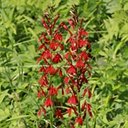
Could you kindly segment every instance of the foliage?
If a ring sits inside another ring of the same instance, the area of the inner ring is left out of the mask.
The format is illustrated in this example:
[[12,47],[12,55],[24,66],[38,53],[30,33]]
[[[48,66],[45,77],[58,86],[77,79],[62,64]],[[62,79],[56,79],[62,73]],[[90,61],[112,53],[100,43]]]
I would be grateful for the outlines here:
[[128,128],[128,107],[128,99],[127,101],[128,93],[128,60],[128,17],[127,19],[128,11],[128,1],[126,0],[63,0],[65,1],[57,0],[0,0],[0,128],[38,128],[39,123],[43,121],[48,121],[43,119],[39,120],[36,114],[39,107],[39,104],[37,98],[38,78],[37,73],[38,69],[38,65],[36,63],[37,52],[36,50],[38,45],[37,42],[38,36],[42,31],[40,20],[43,13],[47,11],[48,6],[52,6],[54,9],[54,14],[60,13],[61,19],[66,21],[69,16],[69,12],[73,4],[77,5],[79,16],[81,17],[85,17],[85,21],[84,28],[88,30],[90,35],[89,40],[92,44],[92,48],[91,52],[93,57],[92,64],[92,77],[89,81],[93,95],[91,103],[94,117],[89,122],[90,127],[99,128]]

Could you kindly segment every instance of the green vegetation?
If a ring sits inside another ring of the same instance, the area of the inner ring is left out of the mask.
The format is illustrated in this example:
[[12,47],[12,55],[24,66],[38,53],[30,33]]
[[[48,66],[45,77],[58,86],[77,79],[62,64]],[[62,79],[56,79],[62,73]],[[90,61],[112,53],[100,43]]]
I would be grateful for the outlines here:
[[[37,97],[38,81],[39,77],[38,73],[39,65],[35,62],[38,55],[37,46],[38,48],[38,38],[43,28],[41,25],[41,18],[44,13],[45,12],[52,6],[54,10],[52,13],[52,15],[59,13],[61,18],[60,19],[64,21],[68,19],[70,14],[70,10],[73,4],[77,6],[79,16],[85,18],[84,27],[89,33],[89,40],[92,46],[91,50],[92,58],[91,64],[92,66],[92,76],[89,80],[89,85],[91,89],[93,96],[91,101],[93,114],[93,118],[88,121],[90,128],[128,128],[128,0],[0,0],[0,128],[39,128],[39,124],[42,122],[46,122],[48,121],[42,118],[40,120],[37,116],[37,112],[40,104]],[[47,128],[47,125],[42,128]]]

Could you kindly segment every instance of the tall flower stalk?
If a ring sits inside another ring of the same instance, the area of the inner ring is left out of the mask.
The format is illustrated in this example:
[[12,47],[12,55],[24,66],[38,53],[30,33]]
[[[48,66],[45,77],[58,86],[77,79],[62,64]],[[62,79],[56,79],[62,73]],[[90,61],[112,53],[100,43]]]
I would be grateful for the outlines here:
[[[80,126],[85,125],[84,121],[87,115],[92,116],[91,105],[88,101],[91,97],[91,93],[88,86],[88,79],[91,75],[90,71],[91,67],[89,63],[91,56],[89,52],[91,45],[88,40],[88,33],[82,26],[83,20],[78,18],[77,14],[75,9],[73,7],[72,13],[72,17],[66,22],[58,23],[59,15],[58,15],[53,19],[47,14],[45,14],[42,20],[42,24],[45,29],[39,38],[40,45],[38,49],[40,52],[37,62],[41,65],[39,72],[41,76],[38,82],[39,82],[40,87],[38,91],[38,98],[41,100],[42,104],[38,112],[38,116],[46,119],[51,127],[56,126],[61,126],[69,127],[73,128],[78,125]],[[69,124],[65,124],[63,120],[68,120]]]

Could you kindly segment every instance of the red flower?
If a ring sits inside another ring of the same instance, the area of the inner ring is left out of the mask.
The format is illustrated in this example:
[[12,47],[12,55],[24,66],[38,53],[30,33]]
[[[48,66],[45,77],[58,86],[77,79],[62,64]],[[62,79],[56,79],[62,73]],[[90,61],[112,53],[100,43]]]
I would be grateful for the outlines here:
[[84,51],[82,51],[79,56],[80,56],[80,59],[87,61],[89,59],[89,55]]
[[81,116],[80,116],[76,118],[75,123],[79,123],[77,124],[82,125],[83,124],[83,120]]
[[72,108],[68,108],[67,111],[67,112],[69,115],[70,117],[72,113]]
[[74,19],[69,19],[68,21],[70,25],[70,26],[74,28],[75,24],[76,23],[72,20]]
[[87,103],[86,106],[86,108],[91,118],[92,116],[91,105]]
[[68,84],[70,79],[69,77],[65,77],[64,80],[65,84]]
[[68,51],[65,55],[65,57],[68,61],[69,59],[69,58],[71,55],[70,51],[69,53]]
[[62,41],[62,35],[60,33],[56,33],[54,36],[54,40],[57,40]]
[[48,82],[47,77],[46,76],[42,76],[39,80],[40,81],[38,81],[41,86],[47,86]]
[[82,60],[78,60],[76,64],[76,67],[79,68],[83,68],[85,65]]
[[86,88],[85,90],[84,88],[84,91],[82,95],[83,97],[87,94],[85,93],[88,93],[88,98],[91,98],[92,95],[90,90],[88,89],[90,88]]
[[63,116],[62,113],[60,109],[57,109],[55,113],[55,115],[57,118],[61,118],[62,120]]
[[79,30],[79,35],[82,36],[88,36],[88,32],[86,31],[82,28],[80,29]]
[[58,71],[59,76],[62,77],[63,75],[62,70],[60,68]]
[[47,24],[44,19],[42,19],[42,23],[44,27],[44,28],[48,29],[49,28]]
[[72,104],[76,105],[77,103],[77,97],[74,95],[72,95],[68,100],[67,102],[70,104]]
[[51,65],[48,67],[47,66],[45,73],[47,74],[48,72],[51,76],[52,75],[56,74],[57,70]]
[[71,92],[69,87],[68,86],[65,90],[66,94],[69,94]]
[[84,101],[84,103],[82,105],[81,109],[83,112],[86,108],[86,101]]
[[50,43],[50,47],[52,50],[56,50],[58,48],[59,44],[56,42],[52,42]]
[[67,73],[71,75],[77,74],[76,73],[76,68],[72,65],[67,69]]
[[49,107],[53,106],[53,103],[51,99],[49,98],[48,97],[44,103],[44,106]]
[[41,107],[37,113],[37,114],[39,118],[42,114],[42,112],[45,116],[46,115],[46,111],[45,108]]
[[62,21],[61,25],[65,30],[69,30],[68,29],[67,25],[63,22]]
[[45,92],[42,90],[38,91],[38,95],[37,93],[38,98],[42,98],[40,97],[45,96]]
[[87,103],[86,105],[87,111],[90,111],[91,109],[91,105]]
[[41,44],[38,49],[39,50],[41,50],[44,46],[45,48],[44,44]]
[[58,89],[52,86],[50,87],[48,93],[49,91],[49,95],[53,96],[51,95],[57,95],[58,91]]
[[79,80],[82,82],[80,83],[88,83],[87,77],[86,79],[84,73],[82,73]]
[[44,51],[41,55],[42,59],[51,59],[52,57],[52,55],[49,50]]
[[81,48],[87,45],[88,44],[87,40],[80,39],[78,42],[80,48]]
[[56,54],[53,59],[52,61],[55,63],[57,63],[61,61],[62,57],[61,58],[60,54]]

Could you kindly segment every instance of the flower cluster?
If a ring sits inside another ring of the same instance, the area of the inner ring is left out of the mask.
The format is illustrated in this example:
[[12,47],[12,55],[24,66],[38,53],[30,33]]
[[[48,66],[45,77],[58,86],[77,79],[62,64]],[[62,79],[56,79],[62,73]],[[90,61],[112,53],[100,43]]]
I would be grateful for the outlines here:
[[[82,26],[82,20],[77,20],[74,17],[68,20],[68,24],[63,22],[58,25],[59,14],[53,20],[46,14],[42,20],[42,24],[46,31],[42,33],[39,39],[40,45],[38,49],[40,51],[40,55],[36,61],[42,65],[39,70],[41,76],[38,82],[40,86],[38,93],[38,98],[42,100],[42,104],[38,112],[38,116],[45,115],[43,116],[48,117],[48,111],[51,111],[53,118],[57,118],[61,120],[61,119],[66,118],[67,114],[69,117],[69,124],[72,128],[75,127],[74,124],[83,125],[84,120],[87,114],[92,116],[91,106],[86,99],[91,99],[91,93],[89,89],[86,85],[88,84],[88,79],[91,75],[90,71],[91,67],[88,63],[91,57],[88,50],[91,46],[88,40],[88,33]],[[66,32],[68,34],[65,36]]]

